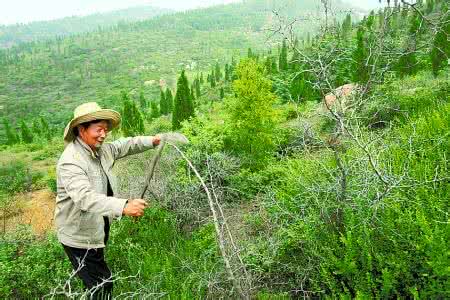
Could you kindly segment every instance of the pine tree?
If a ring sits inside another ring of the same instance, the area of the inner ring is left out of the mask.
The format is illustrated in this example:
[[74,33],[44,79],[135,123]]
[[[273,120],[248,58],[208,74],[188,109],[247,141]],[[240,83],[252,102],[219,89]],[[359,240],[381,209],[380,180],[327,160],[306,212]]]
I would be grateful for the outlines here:
[[224,78],[225,82],[229,82],[230,81],[229,66],[227,62],[225,65],[225,76]]
[[359,26],[357,33],[357,48],[354,50],[353,55],[354,66],[353,67],[354,71],[352,81],[364,84],[368,81],[369,77],[368,69],[366,65],[367,51],[365,47],[364,36],[364,26]]
[[160,112],[158,108],[158,103],[157,105],[156,101],[151,101],[151,113],[150,115],[152,120],[153,120],[159,117],[160,116]]
[[21,122],[21,133],[22,141],[27,144],[32,143],[33,141],[33,135],[31,131],[24,121],[23,119]]
[[199,98],[201,96],[200,81],[197,79],[196,78],[195,84],[196,98]]
[[212,80],[210,82],[211,88],[215,88],[216,87],[216,83],[215,76],[211,76],[210,80]]
[[19,138],[12,128],[9,122],[5,117],[3,120],[3,123],[6,136],[6,143],[7,145],[11,145],[15,144],[19,142]]
[[194,111],[193,102],[191,98],[191,93],[189,89],[189,84],[187,79],[185,75],[185,71],[183,70],[177,82],[177,90],[174,101],[174,107],[172,119],[172,128],[175,130],[181,128],[181,123],[189,118],[194,115]]
[[279,57],[279,70],[282,71],[286,71],[288,68],[287,52],[287,48],[286,39],[283,39],[282,45]]
[[42,115],[40,118],[41,128],[42,135],[49,141],[50,141],[52,136],[52,132],[48,123],[44,117],[43,119]]
[[168,113],[171,113],[173,110],[173,96],[171,91],[168,87],[166,90],[165,96],[166,102]]
[[121,98],[123,102],[122,115],[121,129],[125,137],[131,136],[135,136],[139,134],[144,133],[144,123],[142,115],[137,106],[135,102],[130,100],[126,92],[121,92]]
[[215,76],[216,82],[219,82],[221,80],[222,76],[221,70],[220,66],[218,62],[216,62],[215,69]]
[[416,56],[416,42],[417,36],[421,33],[419,32],[420,26],[420,19],[419,15],[415,13],[411,16],[409,29],[408,30],[409,35],[405,45],[404,54],[401,55],[397,64],[397,70],[401,78],[402,76],[408,75],[412,75],[418,72],[418,64]]
[[352,28],[352,24],[351,15],[349,14],[347,14],[345,19],[342,24],[342,34],[344,38],[348,37],[348,36],[351,32]]
[[267,56],[265,63],[264,62],[265,72],[268,74],[272,74],[272,58],[271,56]]
[[435,36],[433,42],[432,48],[430,53],[430,57],[432,65],[432,69],[434,76],[437,76],[440,70],[442,70],[447,64],[450,57],[450,46],[448,41],[448,37],[450,34],[450,16],[446,3],[444,3],[442,9],[443,12],[447,12],[446,17],[442,19],[440,23],[440,27]]
[[247,53],[248,58],[253,58],[254,56],[254,55],[251,48],[249,46]]
[[148,108],[147,100],[145,98],[143,90],[141,88],[139,95],[139,101],[140,107],[142,111],[146,111]]
[[200,79],[200,83],[203,84],[204,84],[204,81],[203,72],[201,72]]
[[160,111],[161,115],[167,115],[169,113],[168,104],[166,100],[166,97],[164,92],[162,88],[160,90]]
[[42,132],[39,121],[40,120],[34,119],[32,125],[32,127],[31,128],[34,135],[37,136],[41,137],[42,136]]
[[222,99],[224,98],[224,89],[222,86],[220,89],[220,95],[219,93],[220,99]]

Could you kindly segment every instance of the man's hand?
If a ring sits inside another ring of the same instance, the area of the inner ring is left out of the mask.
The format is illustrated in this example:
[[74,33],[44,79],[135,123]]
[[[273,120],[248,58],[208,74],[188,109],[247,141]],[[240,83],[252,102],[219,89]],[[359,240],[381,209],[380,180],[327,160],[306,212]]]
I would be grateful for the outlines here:
[[157,135],[153,137],[153,142],[152,142],[154,147],[158,146],[159,145],[161,141],[161,137],[158,135]]
[[129,199],[123,210],[123,215],[136,217],[140,217],[144,215],[144,210],[148,205],[148,204],[145,200],[141,199]]

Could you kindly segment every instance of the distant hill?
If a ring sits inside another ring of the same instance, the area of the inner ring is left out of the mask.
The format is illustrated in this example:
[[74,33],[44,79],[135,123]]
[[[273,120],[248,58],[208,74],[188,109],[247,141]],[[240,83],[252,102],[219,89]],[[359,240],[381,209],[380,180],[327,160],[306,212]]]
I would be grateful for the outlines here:
[[105,29],[115,25],[121,22],[126,22],[139,21],[174,12],[167,9],[158,8],[150,6],[141,6],[113,11],[105,13],[99,13],[86,16],[77,16],[67,17],[60,19],[48,21],[37,21],[26,24],[4,25],[0,25],[0,48],[7,48],[25,42],[51,39],[52,38],[93,31],[101,29]]
[[[281,36],[273,34],[273,29],[278,26],[273,10],[288,16],[302,16],[316,12],[321,2],[317,0],[296,1],[292,0],[250,0],[244,2],[170,14],[138,22],[127,23],[123,22],[106,30],[94,31],[43,42],[23,43],[11,48],[0,50],[0,119],[5,116],[15,124],[22,118],[32,118],[42,115],[52,115],[51,121],[55,124],[64,124],[71,115],[74,107],[85,101],[95,101],[119,109],[121,104],[118,97],[122,90],[135,94],[142,89],[147,99],[159,100],[159,82],[165,82],[170,88],[175,88],[176,79],[181,69],[186,69],[191,81],[192,76],[202,71],[209,72],[217,60],[223,66],[230,61],[232,56],[238,57],[246,54],[249,47],[256,51],[277,50]],[[306,32],[312,31],[316,24],[306,20],[301,22],[299,37]]]

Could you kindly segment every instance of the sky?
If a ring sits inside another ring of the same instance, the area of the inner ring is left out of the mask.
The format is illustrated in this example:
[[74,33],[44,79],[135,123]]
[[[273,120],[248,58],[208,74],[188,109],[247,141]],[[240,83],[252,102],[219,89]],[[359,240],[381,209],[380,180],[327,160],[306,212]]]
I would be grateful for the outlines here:
[[[103,12],[141,5],[150,5],[177,10],[193,9],[194,8],[220,4],[225,4],[233,2],[238,2],[241,0],[0,0],[0,24],[28,23],[32,21],[56,19],[76,15],[85,15],[99,12]],[[378,0],[342,0],[360,8],[371,9],[378,7]]]
[[85,15],[99,12],[103,12],[136,6],[145,5],[150,5],[177,10],[193,9],[194,8],[220,4],[225,4],[233,2],[237,2],[240,0],[0,0],[0,24],[28,23],[32,21],[49,20],[76,15]]

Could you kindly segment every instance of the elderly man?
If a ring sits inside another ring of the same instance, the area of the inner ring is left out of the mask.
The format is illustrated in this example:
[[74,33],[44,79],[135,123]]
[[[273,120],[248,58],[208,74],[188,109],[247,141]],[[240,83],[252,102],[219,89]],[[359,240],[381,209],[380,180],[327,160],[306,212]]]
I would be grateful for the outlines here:
[[107,133],[120,124],[120,114],[115,111],[101,108],[97,103],[92,102],[79,105],[74,112],[74,117],[66,127],[64,133],[65,149],[60,158],[57,165],[57,193],[55,213],[55,220],[58,238],[78,275],[93,299],[107,299],[112,298],[112,290],[111,273],[104,259],[104,251],[108,238],[111,221],[124,215],[138,217],[142,216],[147,203],[142,199],[125,199],[113,197],[116,186],[111,170],[116,160],[131,154],[139,153],[159,145],[160,141],[159,137],[142,136],[130,138],[122,138],[110,143],[104,143]]

